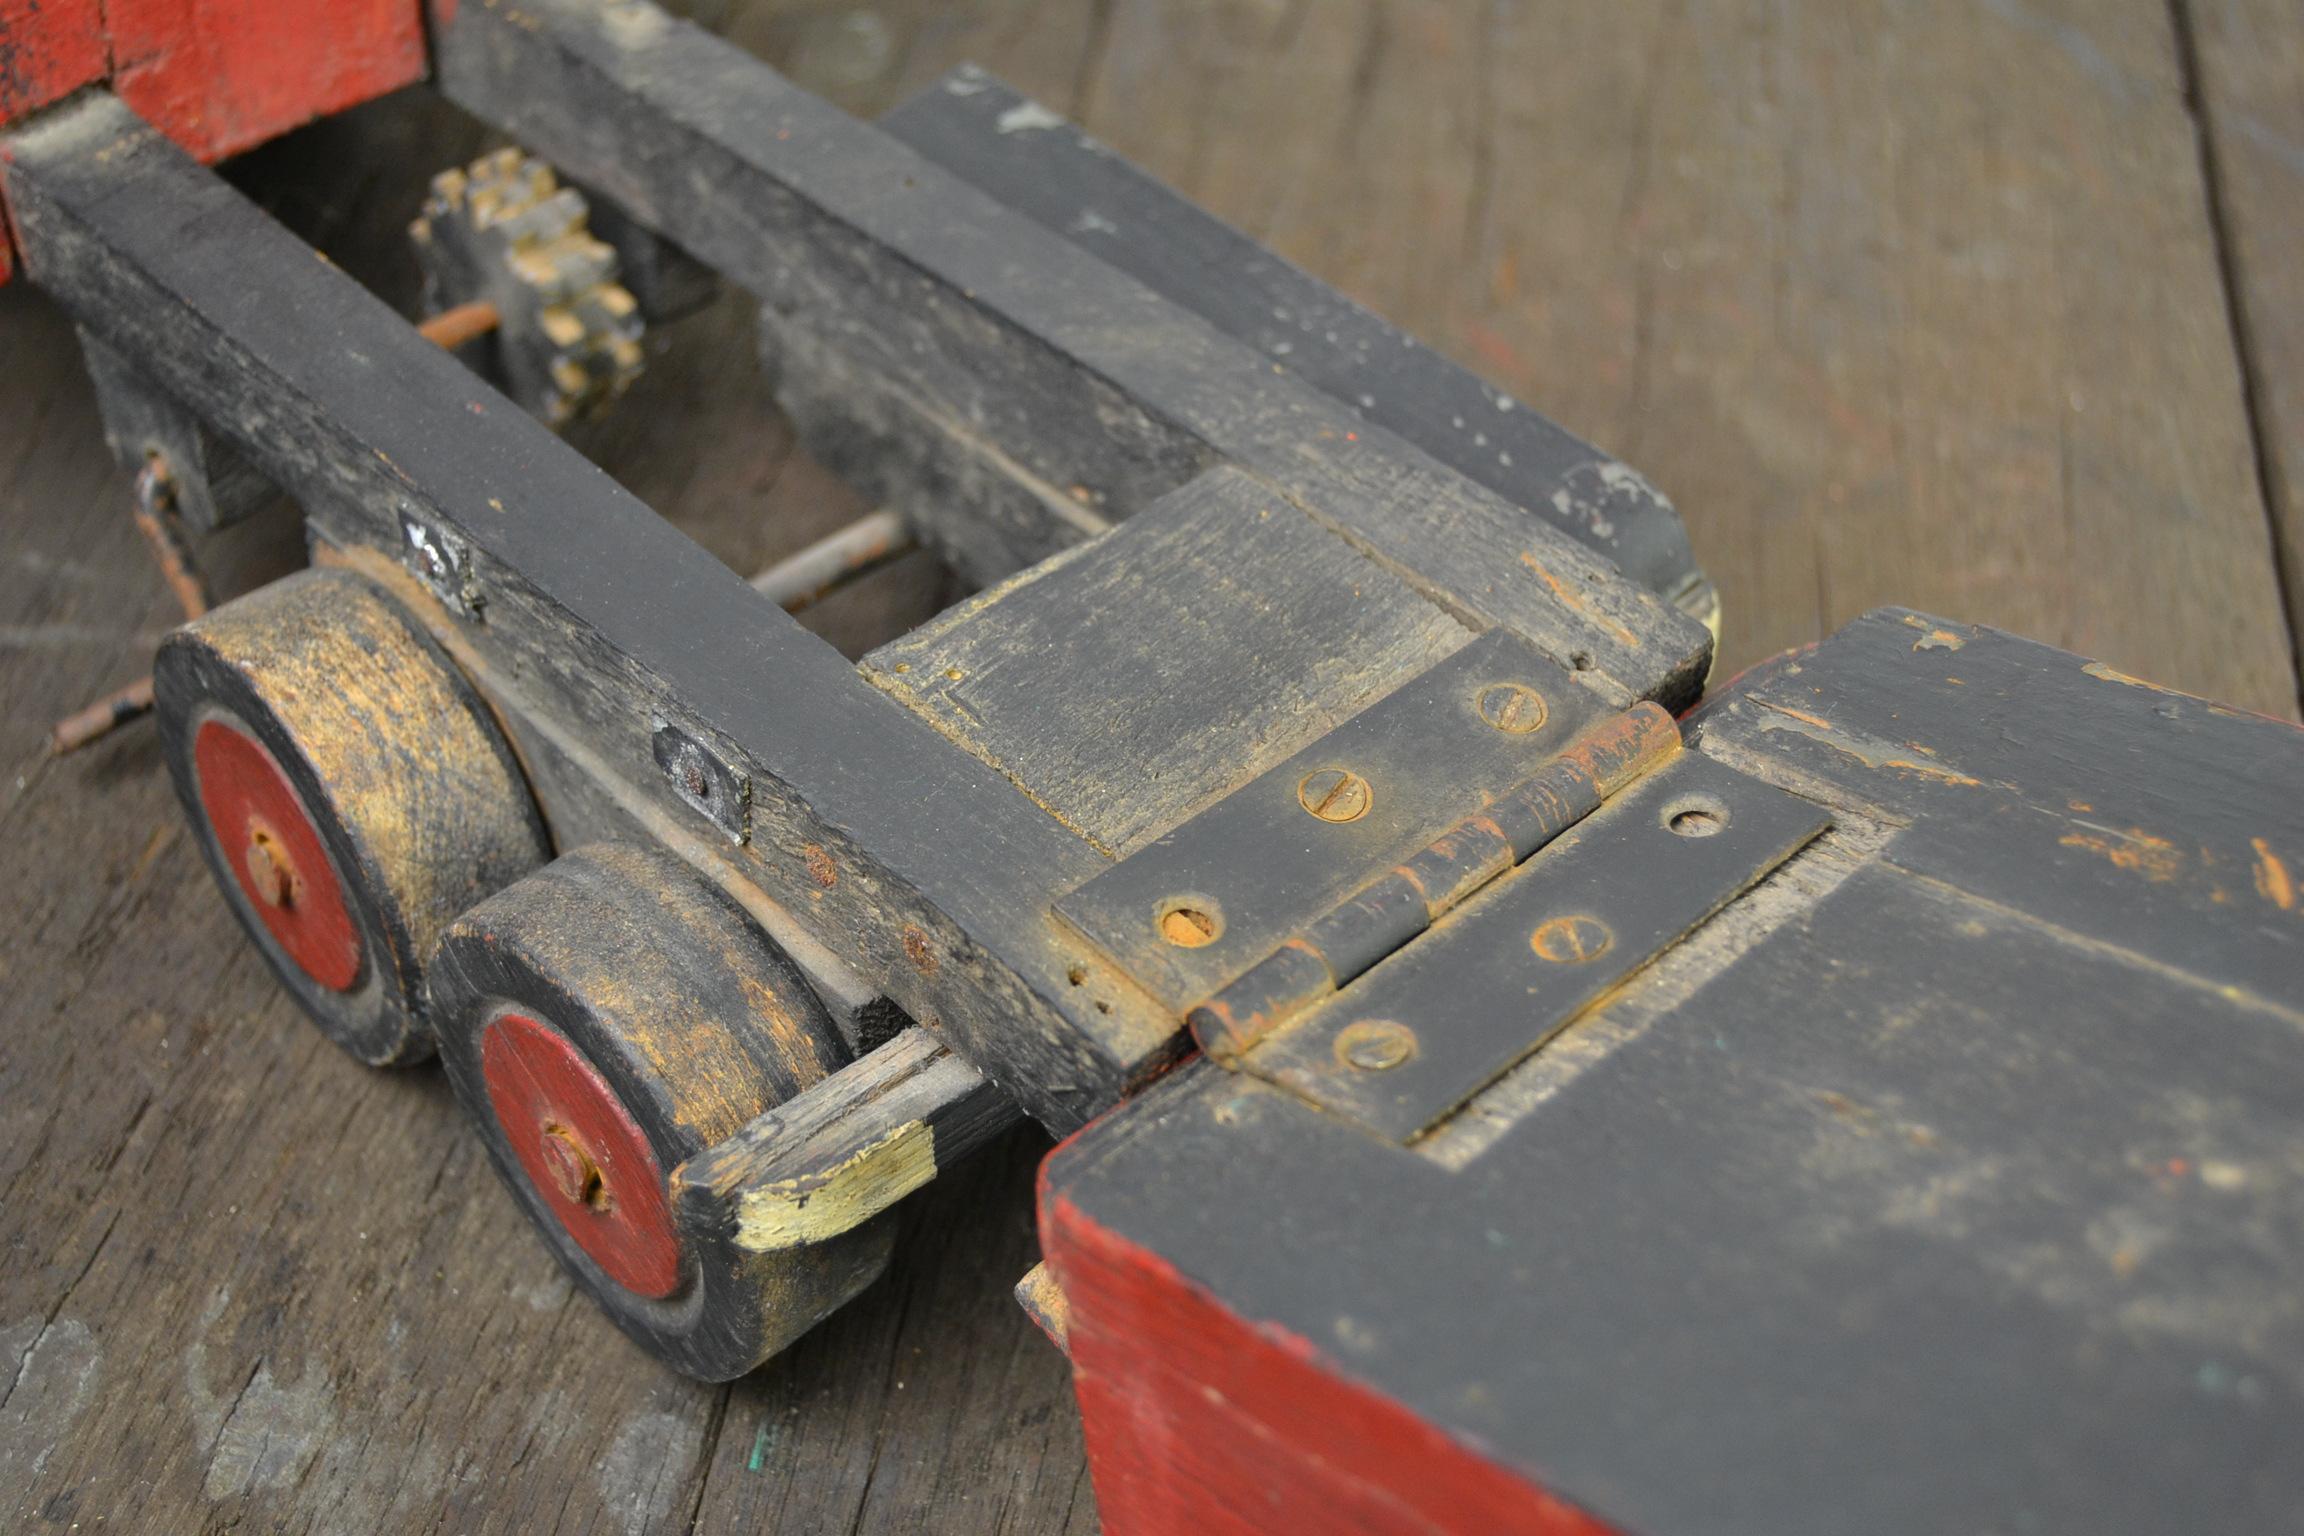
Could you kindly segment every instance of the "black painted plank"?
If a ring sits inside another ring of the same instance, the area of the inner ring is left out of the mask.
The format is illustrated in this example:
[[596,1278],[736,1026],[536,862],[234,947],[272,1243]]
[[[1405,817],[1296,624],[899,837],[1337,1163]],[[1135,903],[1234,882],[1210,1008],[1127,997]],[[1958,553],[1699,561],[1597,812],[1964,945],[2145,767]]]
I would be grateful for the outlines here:
[[[1700,749],[1836,805],[1848,839],[1803,855],[1531,1059],[1541,1092],[1501,1085],[1476,1103],[1481,1132],[1451,1151],[1452,1122],[1414,1150],[1389,1149],[1267,1084],[1200,1065],[1057,1155],[1050,1187],[1251,1319],[1298,1336],[1342,1373],[1398,1398],[1616,1528],[1660,1536],[1699,1532],[2304,1530],[2304,1300],[2291,1281],[2304,1262],[2304,943],[2282,850],[2296,814],[2293,728],[2143,687],[2045,647],[1887,612],[1750,679],[1698,719]],[[2189,861],[2172,879],[2023,828],[2103,815],[2149,827]],[[2203,869],[2225,876],[2225,901],[2174,896]],[[2200,863],[2237,836],[2249,859]]]
[[441,85],[454,100],[506,129],[758,294],[778,328],[865,375],[867,394],[895,393],[946,432],[972,432],[995,452],[987,475],[1017,471],[1114,516],[1136,512],[1212,461],[1234,462],[1479,626],[1508,624],[1620,697],[1688,703],[1700,684],[1711,646],[1703,628],[1579,544],[1341,407],[1257,354],[923,159],[879,130],[847,118],[733,49],[643,3],[602,10],[578,0],[464,4],[438,37]]
[[927,158],[1289,369],[1341,404],[1612,560],[1625,574],[1702,618],[1716,606],[1675,508],[1636,472],[1427,347],[1180,195],[1047,109],[974,66],[963,66],[877,120],[879,126]]
[[956,609],[871,654],[863,664],[871,678],[1023,787],[1039,805],[1111,857],[1132,850],[1469,640],[1464,626],[1247,475],[1212,470],[1096,540]]
[[1697,717],[1707,747],[1789,769],[1912,824],[1888,851],[1894,862],[2210,979],[2270,997],[2290,996],[2304,978],[2304,733],[2294,725],[2153,686],[2064,651],[1987,629],[1889,609],[1857,619],[1817,651],[1771,663]]
[[[407,515],[468,540],[484,602],[464,633],[602,760],[677,816],[693,817],[652,760],[656,724],[669,718],[748,771],[753,787],[750,868],[814,930],[1053,1127],[1077,1125],[1168,1049],[1176,1024],[1131,990],[1109,989],[1101,1012],[1063,978],[1076,960],[1054,947],[1042,911],[1051,886],[1074,880],[1097,860],[998,777],[877,690],[787,615],[109,97],[94,95],[11,136],[4,146],[10,203],[31,278],[179,398],[195,400],[331,539],[397,549]],[[829,888],[807,869],[808,848],[830,859],[838,878]]]
[[2297,1016],[2256,1009],[1888,868],[1874,867],[1646,1031],[1576,1077],[1461,1173],[1374,1143],[1279,1093],[1204,1067],[1057,1155],[1050,1185],[1096,1220],[1151,1248],[1243,1316],[1293,1332],[1339,1369],[1471,1439],[1616,1529],[1665,1536],[1848,1532],[2304,1530],[2295,1444],[2304,1432],[2304,1303],[2290,1281],[2304,1254],[2304,1058]]

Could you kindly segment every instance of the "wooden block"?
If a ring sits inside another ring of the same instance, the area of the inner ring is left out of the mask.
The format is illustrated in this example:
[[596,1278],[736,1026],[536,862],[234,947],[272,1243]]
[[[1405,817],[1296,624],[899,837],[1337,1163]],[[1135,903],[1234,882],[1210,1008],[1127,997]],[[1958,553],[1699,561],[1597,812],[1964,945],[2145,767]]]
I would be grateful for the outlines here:
[[[511,131],[761,297],[778,329],[843,357],[876,396],[898,395],[980,440],[1001,475],[1011,466],[1116,518],[1137,513],[1202,468],[1230,462],[1393,569],[1403,581],[1480,627],[1510,626],[1626,703],[1645,696],[1679,708],[1699,691],[1711,650],[1703,625],[1619,574],[1609,561],[1345,408],[1254,351],[869,127],[851,121],[692,28],[647,10],[609,39],[574,0],[534,0],[513,21],[493,8],[465,7],[439,35],[440,80],[452,99]],[[863,468],[879,447],[870,431],[849,440],[834,469]]]
[[1098,539],[1038,567],[866,657],[866,675],[1006,776],[1052,816],[1107,855],[1127,853],[1469,640],[1458,621],[1242,473],[1213,470]]
[[[1290,1523],[1356,1531],[1719,1532],[1841,1529],[1852,1509],[1884,1536],[2008,1525],[2124,1533],[2295,1528],[2291,1446],[2304,1424],[2290,1381],[2304,1316],[2287,1278],[2304,1258],[2304,924],[2291,851],[2304,844],[2304,737],[2286,725],[2139,685],[2047,646],[1879,614],[1745,683],[1704,716],[1693,762],[1720,756],[1798,796],[1869,805],[1633,974],[1462,1112],[1400,1149],[1263,1082],[1196,1062],[1058,1151],[1043,1176],[1042,1233],[1070,1311],[1070,1343],[1108,1530],[1255,1529],[1285,1497]],[[1458,1002],[1502,981],[1546,932],[1523,922],[1422,990]],[[1460,1027],[1542,1026],[1515,986]],[[2159,843],[2061,846],[2138,818]],[[1340,1001],[1397,1019],[1375,971]],[[1613,898],[1660,865],[1635,856],[1606,883]],[[1825,689],[1818,722],[1782,714],[1808,686]],[[1479,906],[1417,944],[1464,943]],[[1383,1085],[1403,1059],[1341,1059]],[[1551,895],[1580,904],[1594,882],[1570,877]]]
[[2078,656],[1977,626],[1951,624],[1904,610],[1883,610],[1856,620],[1817,653],[1770,662],[1695,718],[1704,749],[1807,784],[1810,792],[1907,826],[1885,854],[1895,863],[2226,985],[2273,997],[2295,982],[2304,928],[2304,734],[2296,726],[2162,688]]
[[1368,311],[1129,163],[1046,108],[978,69],[964,67],[878,121],[918,152],[1302,377],[1342,405],[1610,559],[1629,576],[1702,618],[1717,608],[1674,507],[1632,470]]
[[868,1222],[1022,1120],[1018,1108],[932,1034],[914,1026],[672,1170],[671,1191],[679,1224],[699,1242],[727,1242],[746,1254],[776,1254],[834,1240]]

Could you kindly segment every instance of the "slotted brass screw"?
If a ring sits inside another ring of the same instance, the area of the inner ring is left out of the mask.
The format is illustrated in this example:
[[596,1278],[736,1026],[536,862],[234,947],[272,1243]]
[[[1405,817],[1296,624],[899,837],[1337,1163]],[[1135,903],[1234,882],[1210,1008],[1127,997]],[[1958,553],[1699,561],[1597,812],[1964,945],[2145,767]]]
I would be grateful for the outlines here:
[[1416,1034],[1406,1026],[1390,1020],[1361,1020],[1349,1025],[1337,1035],[1334,1050],[1339,1060],[1357,1070],[1382,1071],[1398,1066],[1415,1054]]
[[1349,823],[1366,814],[1373,804],[1373,790],[1364,778],[1346,769],[1325,767],[1307,775],[1299,784],[1298,798],[1304,809],[1317,818],[1330,823]]
[[1485,689],[1478,698],[1480,716],[1492,727],[1509,734],[1528,734],[1542,727],[1548,715],[1548,708],[1541,694],[1521,683],[1500,683]]
[[1613,946],[1613,933],[1603,921],[1588,914],[1574,914],[1550,919],[1539,925],[1531,936],[1530,945],[1541,958],[1555,964],[1580,964],[1596,958]]

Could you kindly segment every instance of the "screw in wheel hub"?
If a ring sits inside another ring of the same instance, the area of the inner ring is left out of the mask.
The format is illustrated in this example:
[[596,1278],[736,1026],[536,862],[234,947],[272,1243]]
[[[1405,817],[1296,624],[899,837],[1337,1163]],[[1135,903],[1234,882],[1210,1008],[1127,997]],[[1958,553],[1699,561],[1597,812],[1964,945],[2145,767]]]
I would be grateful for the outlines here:
[[590,1259],[616,1284],[642,1297],[662,1300],[682,1286],[681,1245],[673,1222],[662,1166],[640,1127],[605,1078],[564,1034],[529,1015],[506,1012],[488,1026],[481,1044],[481,1068],[489,1104],[535,1195]]
[[202,722],[193,741],[201,807],[225,859],[258,919],[290,961],[321,986],[337,992],[350,992],[363,974],[362,944],[339,879],[303,799],[269,749],[236,726],[218,718]]

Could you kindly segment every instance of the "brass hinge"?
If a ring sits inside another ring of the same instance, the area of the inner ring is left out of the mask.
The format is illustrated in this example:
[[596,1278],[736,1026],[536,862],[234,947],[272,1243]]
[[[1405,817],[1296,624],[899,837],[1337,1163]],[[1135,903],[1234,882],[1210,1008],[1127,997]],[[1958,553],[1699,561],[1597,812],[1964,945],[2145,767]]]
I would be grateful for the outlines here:
[[1682,748],[1677,723],[1653,702],[1613,713],[1523,639],[1494,630],[1061,899],[1056,909],[1185,1020],[1205,1053],[1403,1140],[1411,1139],[1830,824],[1821,808]]

